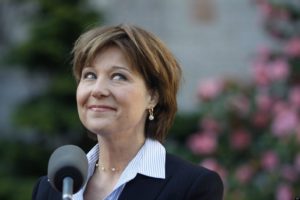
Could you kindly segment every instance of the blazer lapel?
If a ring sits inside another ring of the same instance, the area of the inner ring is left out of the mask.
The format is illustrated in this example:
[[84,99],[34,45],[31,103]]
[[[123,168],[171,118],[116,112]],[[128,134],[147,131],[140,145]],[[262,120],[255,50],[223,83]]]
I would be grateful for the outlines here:
[[121,194],[119,198],[119,200],[152,200],[156,199],[169,179],[167,176],[166,179],[160,179],[148,177],[140,174],[138,174],[134,179],[127,183]]

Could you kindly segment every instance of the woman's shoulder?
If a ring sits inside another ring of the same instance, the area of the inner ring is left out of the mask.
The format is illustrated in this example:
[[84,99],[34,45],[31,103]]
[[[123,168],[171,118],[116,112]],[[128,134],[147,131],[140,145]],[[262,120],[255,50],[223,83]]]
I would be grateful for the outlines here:
[[179,177],[182,179],[191,179],[189,180],[202,179],[211,182],[217,183],[219,185],[223,185],[222,181],[220,177],[216,172],[186,160],[178,156],[167,153],[166,156],[166,174],[172,176]]
[[174,168],[174,170],[189,171],[192,173],[208,173],[212,172],[212,171],[208,169],[184,159],[176,155],[175,155],[168,153],[166,155],[166,166],[168,169],[168,166],[172,168]]
[[185,199],[213,199],[218,200],[223,198],[223,194],[224,186],[220,176],[216,172],[195,164],[189,161],[183,159],[177,156],[167,153],[166,158],[166,176],[169,178],[169,182],[178,185],[179,183],[180,187],[176,189],[181,191],[181,192],[185,191],[186,193]]

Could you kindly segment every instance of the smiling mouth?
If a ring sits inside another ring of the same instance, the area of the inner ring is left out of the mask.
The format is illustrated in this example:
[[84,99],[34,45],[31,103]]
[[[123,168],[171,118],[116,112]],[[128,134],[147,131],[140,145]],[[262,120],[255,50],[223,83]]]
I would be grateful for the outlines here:
[[95,112],[104,112],[111,111],[115,111],[116,109],[112,107],[103,105],[90,105],[92,106],[88,106],[88,109]]

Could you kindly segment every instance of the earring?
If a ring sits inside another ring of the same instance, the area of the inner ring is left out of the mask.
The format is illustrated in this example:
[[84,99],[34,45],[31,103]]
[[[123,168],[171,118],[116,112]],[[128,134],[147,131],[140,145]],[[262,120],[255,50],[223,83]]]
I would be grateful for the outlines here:
[[148,109],[149,113],[149,119],[150,121],[154,120],[153,109],[154,111],[153,107]]

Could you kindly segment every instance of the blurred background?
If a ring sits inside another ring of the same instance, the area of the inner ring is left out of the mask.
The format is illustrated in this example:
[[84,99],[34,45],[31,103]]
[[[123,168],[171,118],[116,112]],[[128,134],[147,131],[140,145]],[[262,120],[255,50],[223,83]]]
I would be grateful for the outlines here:
[[142,0],[1,0],[0,5],[0,145],[0,200],[18,200],[31,199],[31,191],[38,177],[46,174],[49,155],[59,146],[72,143],[78,145],[87,151],[93,144],[78,120],[75,98],[76,85],[71,72],[71,56],[70,51],[74,42],[81,33],[96,25],[113,25],[126,22],[141,26],[159,36],[175,54],[183,68],[184,81],[178,96],[179,110],[165,145],[168,150],[186,159],[216,171],[221,175],[225,185],[225,200],[267,200],[290,200],[300,195],[300,39],[300,0],[293,0]]

